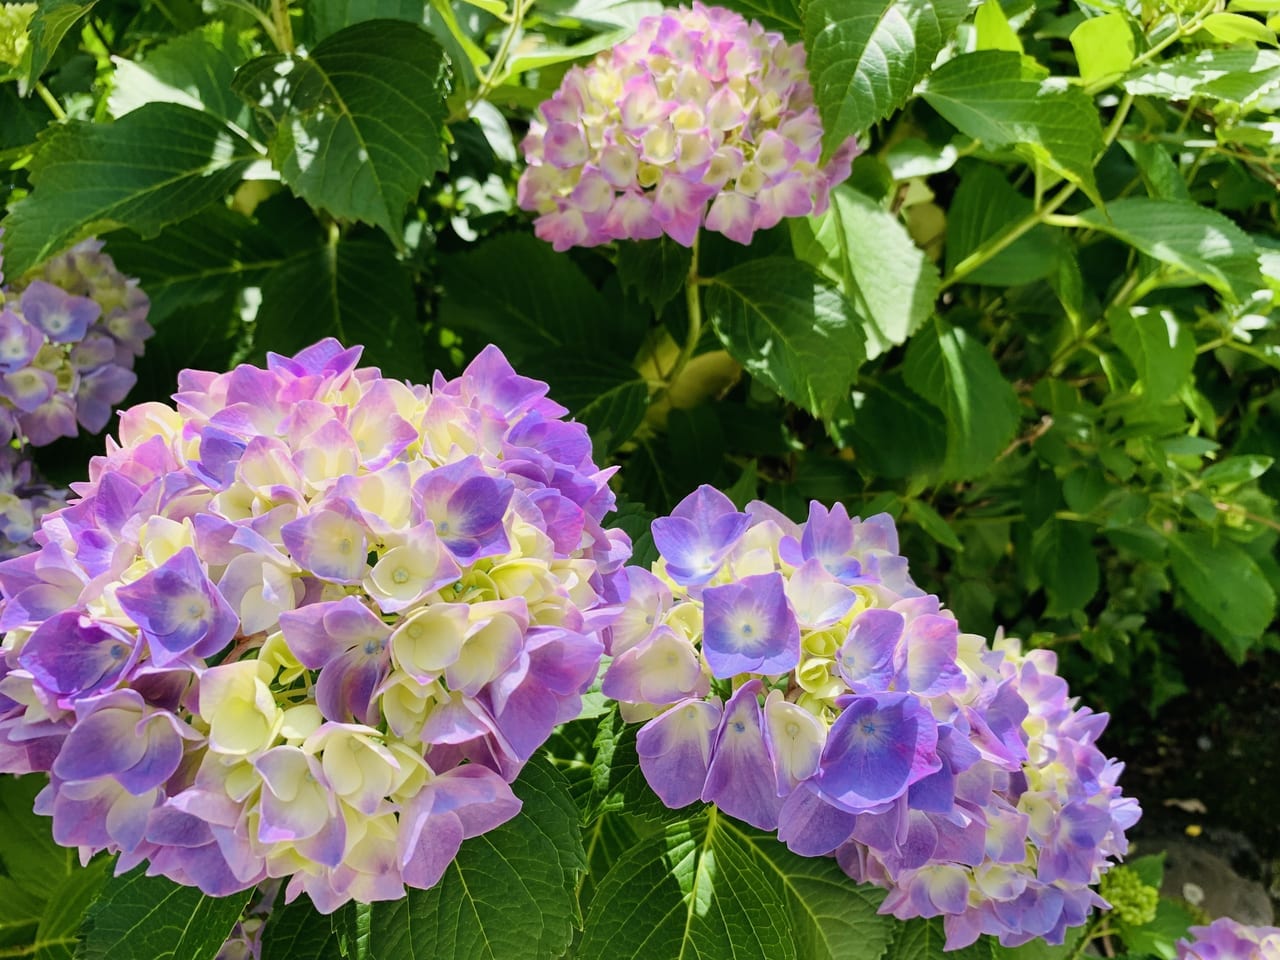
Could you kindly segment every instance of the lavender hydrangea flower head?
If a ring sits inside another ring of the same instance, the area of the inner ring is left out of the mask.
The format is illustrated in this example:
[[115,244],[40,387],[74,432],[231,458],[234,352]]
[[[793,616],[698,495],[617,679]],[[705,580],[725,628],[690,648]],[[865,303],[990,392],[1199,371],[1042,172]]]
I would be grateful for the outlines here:
[[64,506],[68,495],[67,491],[52,487],[40,478],[28,454],[8,446],[1,446],[0,451],[0,550],[0,560],[13,558],[40,548],[33,538],[43,516]]
[[651,239],[664,234],[689,247],[701,226],[747,244],[755,231],[775,226],[781,219],[825,211],[830,188],[848,177],[858,144],[849,137],[825,164],[820,161],[823,130],[814,102],[801,44],[787,45],[783,38],[729,10],[696,3],[641,20],[633,37],[598,56],[588,68],[572,68],[551,100],[544,103],[523,144],[527,165],[518,185],[519,206],[537,213],[535,233],[559,250],[623,239]]
[[702,800],[761,829],[772,830],[797,854],[835,857],[850,877],[889,889],[881,911],[902,918],[943,916],[950,949],[989,933],[1011,946],[1039,936],[1061,944],[1066,927],[1082,922],[1091,907],[1106,905],[1090,888],[1126,849],[1124,831],[1138,819],[1138,806],[1115,786],[1122,765],[1107,759],[1094,745],[1108,718],[1077,707],[1055,672],[1054,655],[962,633],[953,615],[911,581],[890,516],[856,518],[813,502],[806,523],[795,524],[761,502],[738,511],[725,495],[703,486],[652,527],[661,557],[650,572],[631,568],[623,611],[606,632],[605,694],[620,701],[624,718],[647,721],[636,736],[641,768],[652,788],[671,808]]
[[0,298],[0,441],[17,436],[34,446],[46,445],[61,437],[74,437],[80,428],[96,433],[104,429],[115,406],[124,400],[137,379],[131,368],[153,330],[146,321],[150,303],[135,279],[125,278],[102,250],[101,241],[89,239],[43,265],[40,272]]
[[360,351],[327,339],[290,358],[269,354],[266,369],[243,365],[226,374],[183,371],[173,407],[150,402],[130,409],[68,508],[44,518],[35,553],[1,564],[0,770],[52,773],[37,802],[61,844],[119,853],[118,870],[148,861],[150,871],[219,896],[285,876],[287,899],[305,893],[326,913],[346,902],[392,899],[436,883],[463,841],[515,816],[521,804],[508,785],[556,724],[577,715],[602,653],[598,634],[614,614],[631,546],[625,535],[600,524],[614,502],[583,426],[565,421],[544,384],[518,376],[493,346],[483,351],[459,378],[414,387],[357,366]]
[[1190,927],[1189,931],[1190,937],[1179,941],[1176,946],[1178,960],[1280,960],[1280,928],[1264,926],[1251,926],[1226,917],[1215,920],[1207,926]]

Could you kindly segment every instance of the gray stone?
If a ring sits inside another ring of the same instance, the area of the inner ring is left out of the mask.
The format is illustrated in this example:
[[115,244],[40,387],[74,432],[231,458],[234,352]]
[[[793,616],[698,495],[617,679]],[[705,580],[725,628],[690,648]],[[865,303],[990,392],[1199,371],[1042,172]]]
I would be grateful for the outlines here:
[[1264,885],[1241,877],[1219,853],[1214,843],[1206,837],[1198,841],[1174,839],[1163,844],[1166,853],[1163,894],[1170,897],[1184,899],[1194,904],[1214,918],[1226,916],[1251,925],[1271,925],[1274,920],[1273,906]]

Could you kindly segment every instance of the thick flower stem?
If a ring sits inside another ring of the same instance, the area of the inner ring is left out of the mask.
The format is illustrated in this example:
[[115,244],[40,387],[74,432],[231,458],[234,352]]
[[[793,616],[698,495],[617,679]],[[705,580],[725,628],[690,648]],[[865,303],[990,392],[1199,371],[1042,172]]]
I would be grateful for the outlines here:
[[665,379],[668,388],[675,383],[695,353],[702,331],[702,314],[699,288],[702,284],[698,274],[698,239],[696,235],[691,250],[691,259],[685,287],[688,318],[688,332],[680,353],[672,369]]

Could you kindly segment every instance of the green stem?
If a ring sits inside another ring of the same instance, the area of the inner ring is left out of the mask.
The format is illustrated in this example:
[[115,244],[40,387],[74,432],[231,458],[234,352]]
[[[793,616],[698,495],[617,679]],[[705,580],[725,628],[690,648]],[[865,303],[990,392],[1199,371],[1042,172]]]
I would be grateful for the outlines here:
[[288,0],[271,0],[271,12],[275,30],[275,41],[281,52],[291,56],[295,53],[295,48],[288,6]]
[[1093,933],[1099,927],[1103,914],[1099,912],[1092,916],[1066,960],[1080,960],[1088,946],[1093,941]]
[[37,80],[34,86],[34,90],[58,121],[65,121],[68,115],[48,88],[42,82]]
[[498,49],[467,108],[468,116],[476,105],[486,98],[499,81],[515,38],[521,31],[524,18],[535,0],[515,0],[511,20]]
[[688,318],[688,334],[671,372],[664,378],[668,387],[675,383],[693,356],[701,336],[702,328],[702,315],[699,288],[701,284],[698,274],[698,238],[696,234],[691,250],[691,259],[686,284],[686,299]]

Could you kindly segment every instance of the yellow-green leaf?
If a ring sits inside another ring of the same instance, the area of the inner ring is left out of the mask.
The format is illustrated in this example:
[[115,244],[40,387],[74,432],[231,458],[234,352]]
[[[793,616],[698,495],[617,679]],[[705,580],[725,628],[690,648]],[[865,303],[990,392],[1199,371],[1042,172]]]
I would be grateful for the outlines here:
[[1277,45],[1277,34],[1266,25],[1250,17],[1236,13],[1214,13],[1204,19],[1201,28],[1216,38],[1228,43],[1247,41]]
[[985,0],[975,15],[974,25],[977,39],[976,50],[1005,50],[1021,54],[1024,50],[1021,42],[1004,12],[999,0]]
[[1135,44],[1133,34],[1125,15],[1120,13],[1111,13],[1083,21],[1070,35],[1070,41],[1075,51],[1081,78],[1087,85],[1107,77],[1123,74],[1133,62],[1135,55]]

